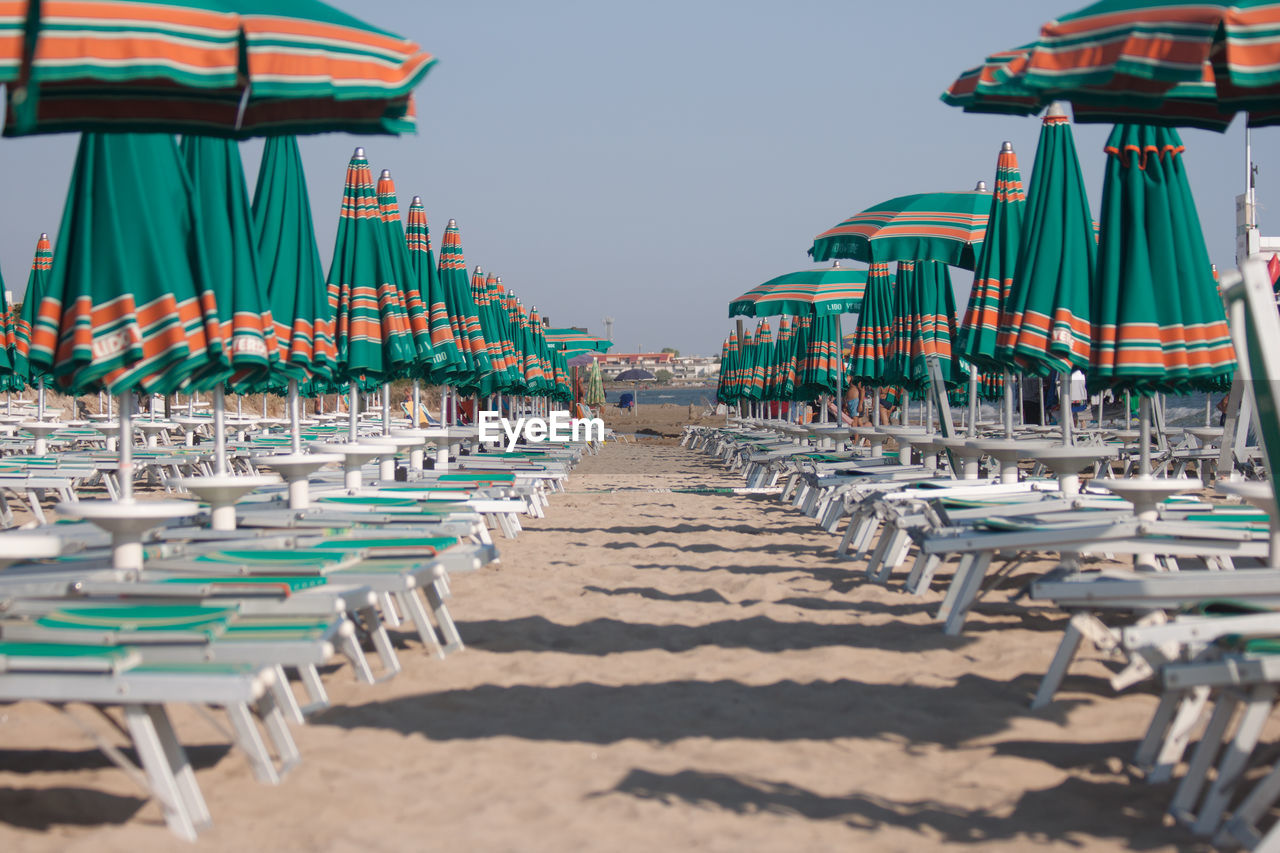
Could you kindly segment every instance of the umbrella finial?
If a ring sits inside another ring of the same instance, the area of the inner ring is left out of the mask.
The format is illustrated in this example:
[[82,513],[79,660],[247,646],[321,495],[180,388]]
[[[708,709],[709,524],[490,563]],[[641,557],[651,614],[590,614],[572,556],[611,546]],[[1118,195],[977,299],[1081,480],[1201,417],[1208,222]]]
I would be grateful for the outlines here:
[[1061,102],[1053,101],[1049,106],[1045,114],[1045,118],[1060,117],[1065,117],[1066,114]]
[[832,269],[840,269],[842,268],[840,263],[839,260],[835,260],[832,265]]
[[1009,141],[1003,141],[1001,151],[1003,153],[1013,153],[1013,148],[1012,143]]
[[474,272],[474,274],[479,275],[483,273],[483,271],[480,265],[476,265]]
[[979,180],[975,187],[975,192],[987,192],[987,186],[985,180]]
[[386,180],[391,178],[391,173],[389,169],[383,169],[380,175],[380,179]]
[[42,232],[39,239],[43,240],[47,240],[48,238],[48,234],[43,232]]
[[356,147],[353,156],[357,158],[365,158],[365,149],[362,147]]
[[456,227],[456,220],[454,219],[450,219],[448,223],[449,228],[450,227]]
[[420,196],[415,195],[412,199],[411,204],[421,204],[422,201]]

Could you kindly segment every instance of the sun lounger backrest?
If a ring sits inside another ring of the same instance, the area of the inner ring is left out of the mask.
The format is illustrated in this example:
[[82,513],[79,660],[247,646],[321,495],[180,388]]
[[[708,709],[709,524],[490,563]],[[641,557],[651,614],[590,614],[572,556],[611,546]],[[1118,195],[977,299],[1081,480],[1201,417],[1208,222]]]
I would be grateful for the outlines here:
[[1224,277],[1221,288],[1230,312],[1229,317],[1237,359],[1237,370],[1254,402],[1261,447],[1269,474],[1268,483],[1275,489],[1275,472],[1280,469],[1280,411],[1277,406],[1280,383],[1280,319],[1266,266],[1261,261],[1247,260],[1239,272],[1233,272]]

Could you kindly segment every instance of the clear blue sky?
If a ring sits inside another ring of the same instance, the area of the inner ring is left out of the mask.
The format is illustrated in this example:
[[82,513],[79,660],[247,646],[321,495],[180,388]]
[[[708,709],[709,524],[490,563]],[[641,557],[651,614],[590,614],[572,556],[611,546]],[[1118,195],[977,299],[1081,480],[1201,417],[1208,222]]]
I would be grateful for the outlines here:
[[[727,300],[774,275],[811,266],[806,251],[815,233],[878,201],[909,192],[970,189],[978,179],[992,180],[1001,140],[1011,140],[1029,179],[1039,120],[965,115],[937,98],[954,76],[991,52],[1033,39],[1041,23],[1084,4],[1084,0],[896,0],[890,3],[843,0],[651,0],[640,4],[590,0],[472,0],[462,3],[332,0],[333,4],[418,41],[441,60],[418,89],[419,134],[405,138],[329,135],[302,139],[321,254],[329,262],[348,154],[363,144],[374,169],[392,168],[404,210],[414,193],[424,198],[436,247],[449,217],[459,220],[467,261],[503,275],[503,282],[559,325],[580,325],[600,333],[604,315],[615,316],[615,351],[674,346],[686,354],[716,352],[729,329]],[[47,230],[55,241],[76,142],[74,135],[3,141],[6,204],[0,207],[0,267],[8,288],[20,299],[38,233]],[[1185,130],[1186,158],[1211,256],[1220,267],[1233,262],[1235,197],[1243,185],[1243,130],[1239,121],[1225,135]],[[1280,190],[1279,128],[1254,133],[1262,231],[1280,234],[1280,215],[1269,217],[1266,202]],[[1079,126],[1075,135],[1095,211],[1099,203],[1107,126]],[[241,150],[252,183],[261,147],[249,142]],[[962,307],[972,274],[952,270]]]

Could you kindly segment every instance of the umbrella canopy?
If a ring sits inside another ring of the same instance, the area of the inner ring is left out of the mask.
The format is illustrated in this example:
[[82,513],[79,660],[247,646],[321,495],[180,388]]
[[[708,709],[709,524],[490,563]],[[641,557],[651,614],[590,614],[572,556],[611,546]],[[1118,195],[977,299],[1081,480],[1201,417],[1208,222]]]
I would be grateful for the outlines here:
[[819,270],[808,270],[784,274],[761,284],[729,303],[729,316],[772,316],[786,314],[795,315],[807,313],[828,314],[854,313],[859,311],[867,279],[867,271],[841,268],[838,261],[833,267]]
[[544,328],[543,335],[549,348],[567,353],[594,352],[606,352],[612,347],[613,342],[574,328]]
[[998,157],[995,190],[992,198],[986,239],[978,262],[965,319],[958,340],[960,353],[969,361],[981,368],[998,369],[1003,366],[996,354],[1000,321],[1014,278],[1021,240],[1026,199],[1016,156],[1010,143],[1005,142]]
[[1280,123],[1276,102],[1280,89],[1280,44],[1274,0],[1243,0],[1239,2],[1170,3],[1165,0],[1104,0],[1043,25],[1037,42],[989,57],[982,66],[961,74],[942,99],[967,111],[1032,114],[1054,100],[1071,101],[1078,122],[1126,121],[1224,130],[1237,111],[1248,111],[1251,126]]
[[973,270],[986,230],[990,199],[985,191],[923,193],[893,198],[858,213],[817,236],[809,252],[817,262],[837,258],[848,258],[869,263],[902,260],[935,260]]
[[[38,239],[21,308],[21,313],[14,323],[15,338],[13,352],[13,375],[34,380],[43,371],[33,371],[29,361],[29,354],[32,331],[39,321],[40,308],[48,290],[53,258],[52,246],[46,233],[42,233]],[[6,378],[0,382],[12,382]],[[4,288],[0,282],[0,293]]]
[[1043,121],[1032,178],[1026,194],[1027,210],[1016,269],[1002,318],[997,350],[998,361],[1044,377],[1052,372],[1086,368],[1090,362],[1091,304],[1097,250],[1092,219],[1069,123],[1060,110],[1051,109]]
[[615,381],[630,381],[634,382],[645,381],[654,381],[656,378],[652,372],[639,368],[632,368],[622,372],[615,377]]
[[953,362],[952,345],[956,332],[954,293],[946,265],[935,261],[904,262],[899,262],[894,296],[894,311],[891,338],[881,382],[905,387],[911,390],[925,389],[928,379],[926,357],[935,355],[939,358],[943,377],[949,384],[964,381],[958,359]]
[[382,170],[377,186],[377,196],[381,219],[394,273],[393,282],[396,286],[399,309],[404,312],[412,338],[415,352],[415,365],[409,369],[415,375],[425,372],[433,360],[429,314],[413,273],[404,227],[400,216],[395,185],[389,170]]
[[200,373],[199,383],[209,387],[227,378],[237,392],[265,386],[269,371],[280,363],[272,315],[262,287],[253,221],[237,144],[232,140],[185,134],[180,148],[191,180],[191,202],[197,211],[195,245],[202,254],[224,358]]
[[768,399],[768,376],[774,356],[774,344],[770,326],[767,319],[763,319],[758,322],[755,337],[755,350],[753,358],[751,380],[752,391],[754,395],[753,399]]
[[784,315],[780,320],[778,334],[769,371],[766,378],[766,398],[774,400],[791,400],[794,394],[796,378],[794,340],[791,321]]
[[867,286],[856,329],[852,336],[850,357],[847,372],[850,382],[879,386],[892,340],[894,280],[887,263],[877,263],[870,266]]
[[584,402],[589,406],[597,407],[605,404],[606,400],[601,372],[597,361],[593,359],[591,365],[590,363]]
[[410,291],[416,291],[426,310],[429,324],[432,358],[426,377],[432,382],[447,384],[451,378],[467,371],[467,363],[454,336],[444,292],[431,243],[427,218],[421,198],[416,195],[412,200],[408,215],[406,238],[411,268]]
[[459,230],[455,220],[450,220],[443,237],[439,259],[439,276],[455,340],[467,360],[467,372],[458,374],[454,384],[464,388],[473,388],[479,385],[480,377],[491,372],[493,368],[481,328],[477,306],[467,279],[465,257],[462,250]]
[[337,363],[334,311],[316,243],[310,203],[296,137],[280,136],[267,139],[255,189],[252,212],[261,283],[267,297],[274,326],[274,335],[280,354],[279,373],[310,383],[311,391],[326,386]]
[[802,399],[812,399],[821,395],[835,395],[838,383],[840,339],[837,315],[810,316],[801,314],[798,318],[799,333],[796,344],[797,358],[800,362],[796,394]]
[[185,0],[181,3],[129,0],[90,4],[68,0],[42,0],[14,14],[0,36],[0,81],[10,84],[5,136],[90,129],[194,133],[242,137],[266,134],[339,131],[400,134],[414,127],[411,92],[435,61],[413,43],[314,0]]
[[1234,355],[1221,298],[1217,290],[1182,158],[1184,148],[1176,129],[1121,124],[1114,129],[1105,148],[1109,156],[1103,197],[1101,241],[1098,264],[1098,301],[1089,376],[1091,385],[1103,385],[1143,394],[1158,391],[1222,390],[1229,384],[1234,368]]
[[736,331],[732,331],[726,341],[723,348],[717,390],[717,397],[721,402],[734,403],[740,398],[738,387],[738,368],[740,357],[740,349]]
[[[182,387],[193,371],[203,368],[222,345],[214,311],[202,308],[212,296],[206,289],[202,263],[194,263],[189,253],[197,234],[190,181],[173,137],[166,134],[86,134],[81,139],[60,229],[60,249],[32,336],[29,358],[34,369],[46,371],[65,390],[75,395],[100,389],[116,394],[136,389],[148,393],[169,393]],[[146,184],[129,176],[148,176]]]
[[371,171],[362,148],[357,148],[348,165],[333,257],[327,279],[330,291],[338,291],[335,323],[338,360],[337,378],[370,390],[404,373],[414,361],[415,353],[410,328],[398,300],[398,291],[394,283],[395,270],[386,241]]

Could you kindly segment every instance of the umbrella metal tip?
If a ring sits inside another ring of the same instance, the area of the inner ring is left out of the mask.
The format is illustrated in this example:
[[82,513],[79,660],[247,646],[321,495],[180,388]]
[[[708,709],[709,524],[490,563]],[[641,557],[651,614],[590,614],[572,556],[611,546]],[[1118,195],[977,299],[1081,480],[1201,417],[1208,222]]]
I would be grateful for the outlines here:
[[365,157],[365,149],[362,147],[356,147],[353,156],[361,158]]
[[380,175],[380,179],[386,180],[391,178],[391,173],[389,169],[383,169]]
[[414,195],[411,201],[411,204],[421,204],[422,202],[421,197]]
[[39,239],[43,240],[47,240],[48,238],[48,234],[44,232],[42,232]]
[[1049,106],[1045,114],[1045,118],[1054,117],[1065,117],[1066,113],[1061,103],[1062,102],[1054,101]]
[[1013,148],[1012,143],[1009,141],[1003,141],[1001,149],[1002,153],[1013,153]]
[[842,268],[840,263],[839,260],[835,260],[832,265],[832,269],[840,269]]
[[979,180],[975,187],[975,192],[987,192],[987,185],[985,180]]
[[456,220],[452,219],[450,219],[448,223],[449,228],[450,227],[456,227]]

